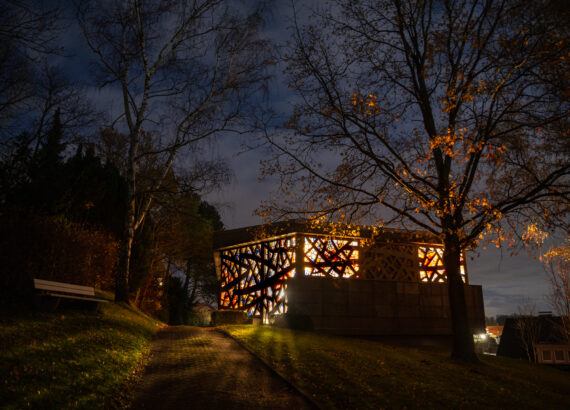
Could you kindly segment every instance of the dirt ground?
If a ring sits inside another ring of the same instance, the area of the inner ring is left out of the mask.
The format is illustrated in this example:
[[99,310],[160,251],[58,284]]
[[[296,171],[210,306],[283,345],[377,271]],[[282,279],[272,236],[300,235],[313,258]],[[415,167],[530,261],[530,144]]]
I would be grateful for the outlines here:
[[232,339],[212,329],[183,326],[174,326],[162,329],[157,333],[152,346],[150,363],[144,371],[141,382],[136,389],[131,409],[284,409],[297,410],[315,408],[312,404],[257,358],[242,348]]

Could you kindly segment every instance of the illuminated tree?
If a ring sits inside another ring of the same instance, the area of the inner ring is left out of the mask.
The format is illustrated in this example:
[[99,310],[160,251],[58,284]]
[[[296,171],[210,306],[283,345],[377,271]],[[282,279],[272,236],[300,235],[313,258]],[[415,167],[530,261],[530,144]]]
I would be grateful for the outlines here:
[[444,244],[443,260],[448,285],[454,336],[453,357],[475,361],[473,341],[466,318],[465,300],[460,271],[461,253],[488,237],[499,245],[522,234],[524,226],[539,222],[544,229],[567,224],[570,164],[568,131],[568,100],[553,83],[552,68],[568,57],[569,42],[559,41],[561,25],[551,24],[525,2],[501,1],[353,1],[337,0],[326,12],[316,11],[309,26],[296,25],[287,57],[290,86],[297,94],[293,114],[282,133],[263,125],[267,142],[277,155],[264,163],[264,171],[281,175],[285,195],[261,209],[275,214],[333,218],[342,221],[360,220],[379,225],[397,221],[405,227],[418,227],[439,236]]
[[[242,117],[248,96],[263,77],[264,54],[267,44],[258,34],[261,18],[257,10],[249,10],[245,7],[230,9],[230,2],[221,0],[177,1],[156,0],[144,1],[99,0],[79,2],[78,18],[89,46],[97,58],[97,74],[101,86],[115,87],[120,105],[116,126],[127,135],[127,154],[124,165],[128,189],[122,252],[122,262],[117,278],[116,301],[128,301],[128,276],[134,231],[140,226],[149,210],[154,197],[181,149],[196,150],[197,143],[235,125]],[[153,157],[158,171],[142,198],[137,177],[140,163],[149,156]],[[146,132],[153,136],[153,142],[146,151],[142,142]]]

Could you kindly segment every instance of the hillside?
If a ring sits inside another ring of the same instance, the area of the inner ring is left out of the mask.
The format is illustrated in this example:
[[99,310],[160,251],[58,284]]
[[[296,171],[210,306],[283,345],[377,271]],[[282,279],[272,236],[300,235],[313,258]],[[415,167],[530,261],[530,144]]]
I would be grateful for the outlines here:
[[570,373],[546,366],[531,364],[525,361],[489,356],[480,357],[481,363],[473,365],[461,364],[451,361],[449,352],[439,349],[422,349],[384,344],[377,341],[320,335],[314,333],[267,327],[242,325],[222,327],[223,331],[232,336],[295,385],[322,408],[332,409],[429,408],[483,408],[570,409]]
[[5,409],[33,408],[38,409],[97,408],[119,408],[129,400],[129,379],[144,362],[144,358],[150,348],[150,339],[158,328],[158,323],[132,308],[112,303],[104,303],[99,313],[70,310],[61,310],[54,313],[6,311],[0,311],[0,402]]

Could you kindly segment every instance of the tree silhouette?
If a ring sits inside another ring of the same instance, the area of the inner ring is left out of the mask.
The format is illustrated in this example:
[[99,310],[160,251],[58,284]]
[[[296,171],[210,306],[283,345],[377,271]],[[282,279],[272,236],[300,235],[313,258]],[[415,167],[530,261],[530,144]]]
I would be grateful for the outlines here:
[[445,245],[443,259],[446,271],[454,336],[453,357],[475,361],[473,340],[467,321],[464,292],[460,272],[460,253],[477,246],[481,239],[490,237],[500,246],[506,239],[520,237],[525,229],[536,230],[539,223],[544,229],[567,225],[570,165],[568,137],[568,99],[552,84],[554,69],[568,56],[569,42],[559,41],[561,25],[549,24],[538,9],[517,1],[359,1],[337,0],[328,11],[316,11],[309,26],[294,26],[294,38],[287,55],[290,86],[298,95],[286,132],[278,132],[263,124],[266,140],[277,155],[265,162],[265,172],[280,174],[287,194],[261,208],[260,213],[334,218],[343,221],[363,220],[380,226],[391,222],[426,230],[438,236]]
[[[257,34],[262,21],[258,10],[231,9],[229,3],[217,0],[179,1],[152,0],[144,2],[102,1],[79,1],[78,18],[86,39],[97,60],[97,76],[101,86],[116,86],[121,96],[121,108],[117,124],[124,128],[128,147],[124,166],[127,183],[127,197],[121,267],[117,276],[116,301],[128,301],[128,283],[132,243],[135,232],[145,219],[154,197],[169,172],[179,151],[190,145],[194,150],[197,143],[235,125],[243,116],[248,96],[264,77],[266,42]],[[141,200],[138,173],[139,164],[150,157],[154,158],[157,172]],[[152,143],[143,148],[144,135],[153,135]]]

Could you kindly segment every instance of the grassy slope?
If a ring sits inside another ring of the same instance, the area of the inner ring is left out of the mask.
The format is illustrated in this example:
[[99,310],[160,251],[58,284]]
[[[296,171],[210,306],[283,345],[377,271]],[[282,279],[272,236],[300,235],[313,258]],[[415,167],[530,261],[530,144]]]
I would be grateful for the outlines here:
[[418,349],[385,345],[375,341],[327,336],[310,333],[267,327],[240,325],[220,328],[242,343],[302,390],[311,394],[316,403],[325,408],[508,408],[565,409],[570,408],[570,373],[544,366],[532,365],[520,360],[491,357],[481,357],[482,363],[474,365],[463,365],[450,361],[448,352],[434,349]]
[[125,383],[141,363],[145,353],[149,351],[151,336],[156,332],[158,323],[133,309],[113,303],[105,303],[99,313],[65,310],[54,313],[23,312],[0,312],[0,401],[2,408],[47,408],[51,409],[120,407],[123,401],[128,399],[125,395]]

